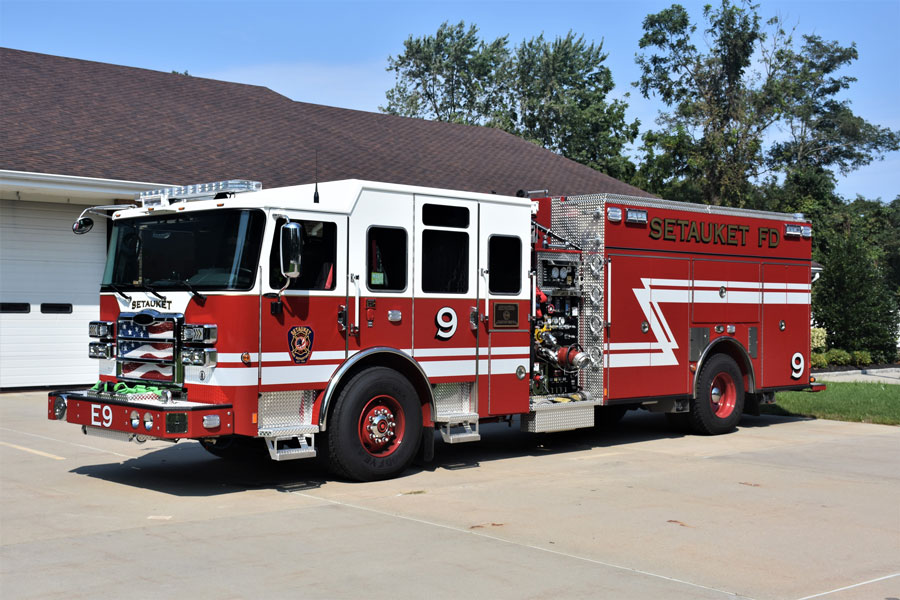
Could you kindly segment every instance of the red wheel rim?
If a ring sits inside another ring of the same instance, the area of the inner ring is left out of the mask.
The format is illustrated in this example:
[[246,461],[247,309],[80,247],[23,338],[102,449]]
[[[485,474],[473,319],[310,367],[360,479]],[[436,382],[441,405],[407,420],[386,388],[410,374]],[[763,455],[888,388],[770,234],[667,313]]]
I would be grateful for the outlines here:
[[385,395],[380,395],[369,400],[362,410],[358,430],[359,440],[366,451],[371,455],[377,457],[389,456],[396,451],[403,439],[405,432],[405,416],[399,403],[395,398]]
[[717,374],[710,385],[710,401],[712,409],[716,417],[721,418],[726,418],[732,414],[736,405],[737,391],[733,378],[727,373],[723,372]]

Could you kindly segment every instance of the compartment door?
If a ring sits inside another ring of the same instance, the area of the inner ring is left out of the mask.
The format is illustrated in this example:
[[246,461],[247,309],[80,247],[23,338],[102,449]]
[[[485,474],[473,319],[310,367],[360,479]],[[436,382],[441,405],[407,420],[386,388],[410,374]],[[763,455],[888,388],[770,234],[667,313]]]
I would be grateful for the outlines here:
[[806,385],[809,381],[810,290],[810,267],[798,265],[763,264],[763,322],[760,343],[762,366],[761,382],[757,385],[764,388]]
[[686,259],[668,259],[611,254],[607,272],[607,319],[609,323],[607,341],[607,388],[609,401],[688,393],[688,325],[690,296],[690,261]]

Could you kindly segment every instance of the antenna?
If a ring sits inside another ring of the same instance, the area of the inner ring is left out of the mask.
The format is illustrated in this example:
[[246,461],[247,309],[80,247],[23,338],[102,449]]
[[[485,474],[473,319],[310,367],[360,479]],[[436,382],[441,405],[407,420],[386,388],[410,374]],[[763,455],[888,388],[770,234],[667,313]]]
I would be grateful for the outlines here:
[[315,152],[315,184],[313,200],[314,203],[317,204],[319,203],[319,196],[317,184],[318,174],[318,149]]

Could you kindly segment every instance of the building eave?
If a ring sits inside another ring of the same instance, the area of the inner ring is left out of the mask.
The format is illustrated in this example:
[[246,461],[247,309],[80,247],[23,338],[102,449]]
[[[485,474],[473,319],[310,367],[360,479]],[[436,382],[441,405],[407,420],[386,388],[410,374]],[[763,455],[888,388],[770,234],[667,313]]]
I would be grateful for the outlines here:
[[130,181],[55,174],[17,171],[0,169],[0,198],[10,200],[65,203],[81,205],[90,205],[108,203],[113,203],[117,200],[132,200],[138,192],[173,185],[168,183]]

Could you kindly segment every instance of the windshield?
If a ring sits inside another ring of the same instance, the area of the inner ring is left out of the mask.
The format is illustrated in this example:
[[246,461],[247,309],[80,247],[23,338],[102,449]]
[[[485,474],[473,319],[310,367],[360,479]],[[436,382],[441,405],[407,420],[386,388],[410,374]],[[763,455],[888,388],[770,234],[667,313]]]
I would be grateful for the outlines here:
[[221,210],[161,215],[115,221],[111,235],[110,248],[102,285],[126,288],[179,289],[195,288],[213,290],[250,289],[254,284],[266,216],[259,210]]

